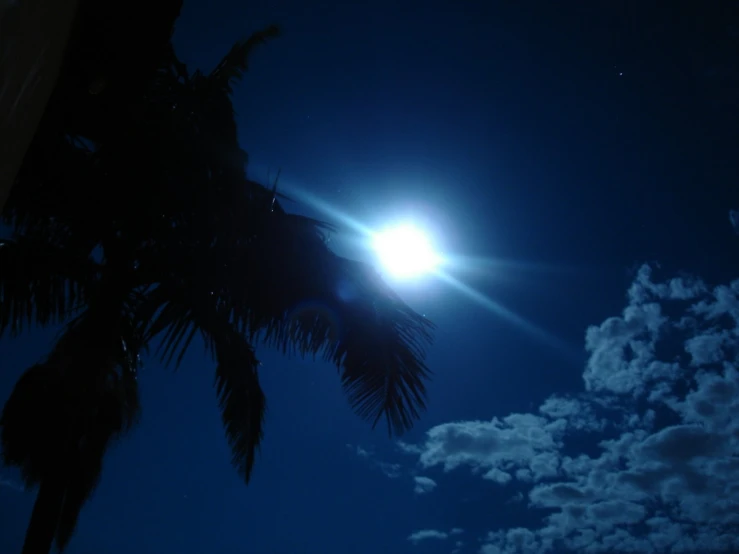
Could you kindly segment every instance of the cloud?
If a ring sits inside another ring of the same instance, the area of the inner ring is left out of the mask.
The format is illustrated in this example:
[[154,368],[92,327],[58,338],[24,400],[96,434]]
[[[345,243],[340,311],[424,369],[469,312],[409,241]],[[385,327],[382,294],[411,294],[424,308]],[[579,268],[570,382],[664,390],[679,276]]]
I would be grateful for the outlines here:
[[[408,540],[415,544],[421,541],[430,539],[443,540],[448,539],[449,537],[462,534],[464,530],[456,527],[447,532],[430,529],[427,529],[416,531],[407,537]],[[455,541],[455,548],[458,549],[464,544],[460,541]]]
[[599,418],[595,415],[594,406],[583,400],[571,397],[551,396],[545,400],[543,404],[539,407],[539,412],[548,418],[562,422],[572,429],[577,429],[585,431],[602,431],[608,423],[605,419]]
[[409,535],[407,539],[415,544],[423,540],[433,539],[442,540],[448,538],[448,533],[436,530],[424,529],[415,532]]
[[628,291],[626,308],[621,313],[587,329],[584,343],[589,356],[583,372],[584,392],[571,396],[552,395],[533,413],[516,413],[483,421],[457,421],[431,427],[422,443],[402,448],[425,468],[440,466],[446,471],[467,469],[493,486],[504,487],[513,482],[527,490],[529,516],[522,524],[536,517],[539,525],[491,530],[483,539],[480,554],[502,554],[571,551],[600,552],[720,552],[739,550],[739,438],[739,280],[712,288],[699,279],[683,276],[660,282],[654,280],[652,267],[642,266]]
[[437,426],[428,431],[426,440],[419,458],[421,465],[426,468],[441,465],[447,472],[462,466],[468,466],[485,479],[500,483],[509,482],[513,477],[511,471],[524,466],[533,476],[542,477],[556,473],[556,461],[553,457],[561,445],[561,437],[565,429],[562,420],[549,421],[543,417],[531,414],[512,414],[502,419],[494,418],[490,421],[473,421],[448,423]]
[[376,463],[377,466],[388,478],[395,479],[399,478],[401,476],[402,472],[400,464],[390,463],[378,461]]
[[347,448],[355,452],[358,457],[365,459],[370,459],[371,455],[370,452],[360,446],[355,446],[350,444],[346,444]]
[[414,480],[415,484],[414,491],[417,494],[424,494],[432,492],[436,488],[437,484],[433,479],[427,477],[421,476],[414,476]]
[[373,452],[365,449],[358,445],[346,444],[346,447],[360,458],[366,460],[372,466],[377,468],[390,479],[398,479],[402,474],[401,464],[385,462],[377,459]]

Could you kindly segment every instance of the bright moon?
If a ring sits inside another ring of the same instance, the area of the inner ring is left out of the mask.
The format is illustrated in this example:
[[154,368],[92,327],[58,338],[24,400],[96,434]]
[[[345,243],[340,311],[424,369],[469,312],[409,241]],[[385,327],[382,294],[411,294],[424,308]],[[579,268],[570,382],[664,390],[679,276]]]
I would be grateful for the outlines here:
[[440,258],[434,251],[426,235],[418,229],[411,225],[403,225],[387,229],[374,235],[373,240],[373,246],[383,266],[390,275],[396,278],[408,278],[417,277],[430,272],[439,264]]

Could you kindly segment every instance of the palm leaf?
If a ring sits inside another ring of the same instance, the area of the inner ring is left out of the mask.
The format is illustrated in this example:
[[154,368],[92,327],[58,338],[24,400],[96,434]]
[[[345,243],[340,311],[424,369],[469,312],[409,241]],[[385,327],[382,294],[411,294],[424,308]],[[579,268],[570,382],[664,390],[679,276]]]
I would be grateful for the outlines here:
[[219,335],[215,343],[215,349],[217,362],[215,382],[222,419],[229,444],[232,450],[232,462],[241,477],[248,483],[250,478],[257,451],[263,437],[263,426],[266,409],[266,400],[258,379],[257,369],[259,364],[252,347],[242,335],[236,332],[232,332],[224,336]]
[[325,262],[332,276],[328,281],[329,286],[306,289],[312,283],[300,275],[295,276],[296,287],[302,287],[301,295],[312,300],[272,322],[265,337],[266,341],[283,349],[296,348],[303,354],[319,354],[339,367],[343,387],[355,412],[375,426],[384,415],[390,435],[398,435],[410,429],[425,408],[425,382],[431,374],[424,362],[425,348],[431,341],[432,323],[414,311],[398,298],[371,267],[328,254]]
[[218,311],[218,299],[200,289],[178,288],[171,284],[160,285],[149,294],[140,312],[147,342],[161,336],[160,351],[163,361],[178,366],[195,336],[199,334],[216,360],[215,383],[223,422],[227,438],[233,454],[232,463],[244,480],[249,481],[257,450],[262,439],[266,401],[258,379],[257,370],[259,363],[249,342],[228,320],[225,313]]
[[80,306],[85,303],[96,274],[97,266],[89,257],[68,247],[56,245],[45,236],[37,233],[29,233],[12,240],[0,240],[0,336],[8,327],[13,334],[18,333],[27,325],[46,325],[62,322]]
[[218,84],[220,89],[232,94],[232,85],[239,81],[248,69],[249,56],[255,48],[280,35],[279,27],[275,25],[270,25],[264,29],[256,32],[251,35],[245,40],[237,42],[209,75],[209,80],[214,83]]

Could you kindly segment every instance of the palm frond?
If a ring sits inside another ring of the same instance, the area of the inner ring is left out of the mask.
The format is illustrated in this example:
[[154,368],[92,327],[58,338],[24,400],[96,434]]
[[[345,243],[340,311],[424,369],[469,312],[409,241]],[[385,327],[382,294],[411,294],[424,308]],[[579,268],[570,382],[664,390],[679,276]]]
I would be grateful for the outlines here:
[[[327,247],[323,223],[275,210],[260,221],[257,217],[246,218],[245,227],[259,221],[258,228],[242,229],[252,239],[230,247],[231,255],[216,274],[218,281],[209,285],[216,291],[225,291],[221,300],[231,322],[253,339],[258,338],[284,351],[295,350],[303,354],[320,354],[341,368],[341,379],[354,410],[374,425],[384,416],[391,434],[399,434],[409,429],[425,407],[425,382],[431,374],[424,363],[425,349],[430,343],[433,325],[403,302],[370,266],[339,257]],[[197,278],[203,270],[191,266],[178,271]]]
[[220,336],[214,341],[217,364],[215,382],[222,418],[227,438],[232,450],[232,463],[241,477],[248,483],[250,478],[257,451],[263,437],[263,427],[266,409],[266,400],[259,382],[257,369],[259,364],[253,349],[244,336],[236,332],[232,332],[225,336]]
[[355,412],[374,426],[385,416],[390,435],[399,435],[411,428],[425,408],[425,382],[431,375],[424,361],[426,347],[431,344],[433,324],[410,308],[388,287],[371,267],[361,263],[343,259],[336,256],[325,261],[333,268],[330,288],[317,289],[305,294],[312,302],[274,321],[265,337],[266,341],[284,349],[295,347],[304,355],[319,353],[339,367],[342,385]]
[[209,75],[209,80],[218,84],[221,89],[228,92],[228,94],[232,94],[232,85],[239,81],[248,69],[249,56],[255,48],[280,35],[279,27],[275,25],[270,25],[264,29],[256,32],[251,35],[245,40],[237,42]]
[[[157,351],[162,362],[169,365],[173,363],[175,368],[179,367],[194,338],[199,333],[209,348],[210,337],[202,327],[208,328],[207,318],[212,318],[213,308],[209,298],[200,298],[198,294],[202,295],[202,291],[195,291],[188,295],[183,287],[178,287],[171,283],[164,283],[152,288],[146,295],[137,312],[138,324],[144,343],[151,343],[154,339],[161,338]],[[212,320],[208,323],[213,324]]]
[[244,480],[249,481],[257,450],[263,435],[263,425],[266,403],[264,394],[259,383],[257,371],[259,363],[247,338],[228,321],[227,313],[218,310],[219,303],[218,298],[201,288],[178,288],[172,285],[160,285],[150,293],[140,312],[147,342],[161,336],[160,351],[163,361],[179,365],[195,335],[200,334],[216,361],[215,383],[223,422],[227,438],[233,454],[232,463]]
[[18,333],[27,325],[46,325],[62,322],[86,301],[97,272],[97,264],[89,257],[68,247],[58,246],[40,234],[30,233],[11,240],[0,240],[0,335],[9,328],[12,333]]

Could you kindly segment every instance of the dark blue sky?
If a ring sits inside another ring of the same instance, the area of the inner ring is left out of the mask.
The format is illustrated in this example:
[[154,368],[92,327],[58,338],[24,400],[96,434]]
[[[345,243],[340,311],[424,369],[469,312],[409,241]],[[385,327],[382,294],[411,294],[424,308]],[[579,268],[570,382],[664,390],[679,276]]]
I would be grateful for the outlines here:
[[[739,427],[736,365],[739,310],[739,247],[727,214],[739,206],[737,2],[675,3],[661,10],[656,2],[583,3],[467,1],[239,2],[187,0],[175,36],[176,50],[191,68],[211,69],[235,41],[272,22],[282,25],[284,36],[260,49],[234,97],[242,143],[250,154],[251,177],[264,180],[281,167],[284,186],[306,191],[370,227],[404,213],[427,224],[447,253],[503,264],[467,264],[454,270],[458,279],[557,339],[559,349],[439,281],[402,284],[401,294],[439,326],[428,362],[435,375],[429,390],[429,411],[400,444],[369,428],[349,411],[333,367],[260,350],[269,408],[265,442],[248,488],[231,468],[212,386],[212,364],[195,348],[174,375],[151,360],[141,374],[144,414],[139,428],[109,453],[101,485],[82,515],[69,554],[180,553],[247,554],[441,554],[594,551],[729,551],[737,521],[731,493],[739,491]],[[0,552],[19,551],[34,496],[15,489],[16,474],[2,469],[0,492]],[[0,400],[5,400],[21,370],[46,353],[52,331],[1,342]],[[356,257],[366,255],[345,242],[341,253]]]

